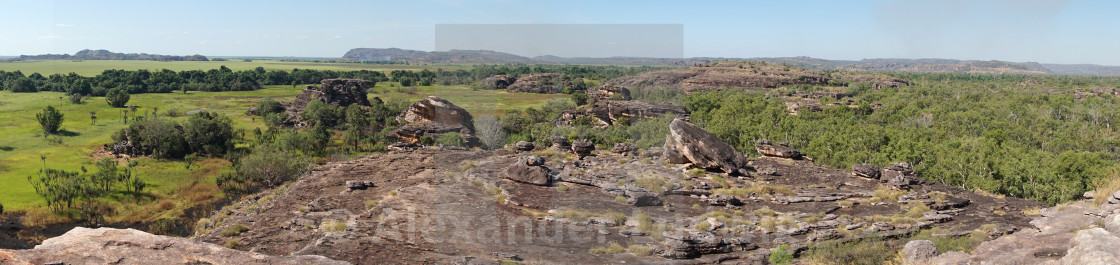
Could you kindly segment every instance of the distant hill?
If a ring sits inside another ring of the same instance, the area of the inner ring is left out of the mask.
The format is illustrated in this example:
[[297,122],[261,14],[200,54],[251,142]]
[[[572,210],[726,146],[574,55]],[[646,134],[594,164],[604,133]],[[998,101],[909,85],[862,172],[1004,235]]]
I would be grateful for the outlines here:
[[1043,64],[1043,66],[1057,74],[1080,75],[1120,75],[1120,66],[1106,66],[1090,64]]
[[357,48],[349,51],[342,57],[344,60],[365,61],[401,61],[443,63],[530,63],[535,61],[529,58],[506,53],[481,50],[454,50],[443,52],[431,52],[401,49],[397,48],[379,49],[381,48]]
[[530,63],[553,64],[603,64],[626,65],[689,66],[724,61],[743,61],[762,62],[799,67],[815,70],[839,70],[877,72],[924,72],[969,73],[1040,74],[1097,75],[1120,75],[1120,66],[1107,66],[1083,64],[1072,65],[1066,64],[1042,64],[1034,62],[1020,62],[938,59],[865,59],[857,61],[847,60],[831,60],[808,57],[736,58],[706,57],[678,58],[609,57],[603,58],[545,56],[527,57],[501,52],[478,50],[453,50],[445,52],[431,52],[391,48],[357,48],[349,51],[342,58],[347,61],[400,61],[430,63]]
[[164,61],[210,61],[207,57],[200,55],[181,56],[138,53],[116,53],[105,50],[92,50],[86,49],[78,52],[73,55],[65,54],[24,55],[19,56],[19,60],[141,60]]

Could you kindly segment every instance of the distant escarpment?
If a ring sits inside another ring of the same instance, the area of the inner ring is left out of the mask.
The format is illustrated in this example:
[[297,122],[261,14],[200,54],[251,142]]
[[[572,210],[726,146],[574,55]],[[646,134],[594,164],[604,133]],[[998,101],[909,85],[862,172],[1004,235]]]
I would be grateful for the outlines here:
[[210,61],[207,57],[200,55],[181,56],[169,55],[164,55],[141,53],[116,53],[105,50],[92,50],[86,49],[78,52],[73,55],[65,54],[24,55],[20,55],[19,59],[24,60],[140,60],[163,61]]
[[432,52],[409,50],[394,48],[383,49],[377,48],[358,48],[348,51],[342,58],[343,60],[362,61],[401,61],[424,62],[459,63],[527,63],[533,61],[528,58],[511,54],[491,51],[477,50],[452,50],[444,52]]

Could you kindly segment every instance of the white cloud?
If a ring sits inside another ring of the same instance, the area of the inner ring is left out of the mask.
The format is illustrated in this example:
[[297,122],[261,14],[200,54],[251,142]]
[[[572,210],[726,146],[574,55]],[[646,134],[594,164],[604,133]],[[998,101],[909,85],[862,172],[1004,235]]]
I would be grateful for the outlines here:
[[339,39],[343,37],[339,35],[338,35],[334,35],[333,38],[335,39]]

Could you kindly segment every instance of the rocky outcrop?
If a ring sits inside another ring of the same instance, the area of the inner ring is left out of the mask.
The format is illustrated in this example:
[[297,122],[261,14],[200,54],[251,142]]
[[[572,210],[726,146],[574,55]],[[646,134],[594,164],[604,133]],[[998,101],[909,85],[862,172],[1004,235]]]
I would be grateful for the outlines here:
[[300,93],[292,103],[291,107],[301,112],[310,101],[318,99],[324,102],[335,106],[344,107],[354,104],[365,106],[371,106],[367,98],[367,89],[373,87],[377,82],[357,79],[325,79],[321,81],[320,86],[309,85]]
[[612,147],[610,151],[613,153],[625,155],[630,155],[638,151],[638,147],[632,144],[626,143],[617,143]]
[[852,176],[856,177],[860,177],[870,179],[879,179],[880,175],[880,169],[876,165],[868,163],[863,163],[861,164],[856,164],[851,167],[852,172]]
[[596,119],[597,123],[605,125],[610,125],[624,118],[634,121],[641,119],[657,118],[665,115],[669,115],[686,118],[687,119],[689,113],[686,108],[669,103],[661,102],[635,101],[611,100],[599,101],[583,115],[589,115]]
[[564,152],[571,151],[571,144],[566,137],[562,136],[552,136],[549,138],[552,143],[552,148]]
[[599,88],[593,91],[589,92],[589,98],[594,99],[597,101],[612,100],[631,100],[630,90],[624,87],[619,86],[609,83],[603,85]]
[[525,141],[518,141],[513,144],[513,149],[517,151],[524,152],[526,152],[531,151],[535,149],[535,144],[531,142]]
[[521,158],[512,164],[503,171],[503,178],[519,182],[544,186],[550,184],[551,172],[548,168],[544,166],[544,159],[539,156],[527,156]]
[[756,149],[762,156],[767,157],[772,157],[794,159],[802,159],[803,154],[796,149],[788,146],[788,144],[784,143],[780,143],[777,145],[773,145],[769,140],[765,139],[760,139],[756,145]]
[[473,136],[474,132],[472,115],[462,108],[457,106],[446,100],[435,96],[430,96],[412,104],[397,117],[398,121],[405,125],[389,133],[389,136],[400,140],[404,142],[415,143],[419,142],[420,138],[426,135],[435,138],[444,133],[457,132],[469,143],[477,142],[477,138]]
[[571,146],[571,150],[577,155],[577,159],[582,159],[590,155],[595,150],[595,146],[591,141],[587,140],[580,140],[573,142]]
[[481,80],[480,82],[486,87],[492,89],[506,89],[515,82],[516,82],[517,78],[512,76],[504,75],[494,75],[496,76],[489,77]]
[[561,93],[564,87],[568,87],[571,86],[570,80],[564,79],[557,73],[538,73],[536,74],[529,74],[520,76],[513,84],[510,85],[505,89],[509,92],[516,92],[539,93],[548,94]]
[[908,163],[902,162],[895,162],[889,167],[882,169],[880,179],[880,181],[895,189],[903,190],[910,188],[910,185],[916,184],[919,182],[917,177],[915,176],[915,172]]
[[688,161],[693,167],[726,172],[730,174],[746,174],[746,157],[714,135],[702,129],[695,125],[681,119],[674,119],[670,125],[670,134],[664,145],[665,155],[671,162]]
[[104,228],[94,229],[78,227],[61,236],[48,239],[34,249],[14,251],[0,250],[0,263],[17,265],[30,264],[244,264],[351,264],[347,262],[334,260],[321,256],[304,255],[298,256],[273,256],[225,248],[217,245],[193,241],[189,239],[153,235],[137,230]]
[[[304,127],[308,125],[302,118],[302,113],[310,102],[315,100],[319,100],[337,107],[345,107],[353,104],[357,104],[361,106],[371,106],[367,98],[367,90],[377,83],[373,81],[356,79],[323,79],[319,86],[309,85],[299,94],[297,94],[294,102],[280,102],[281,109],[287,116],[283,123],[285,126]],[[255,107],[248,109],[247,113],[251,115],[259,115],[259,110]]]

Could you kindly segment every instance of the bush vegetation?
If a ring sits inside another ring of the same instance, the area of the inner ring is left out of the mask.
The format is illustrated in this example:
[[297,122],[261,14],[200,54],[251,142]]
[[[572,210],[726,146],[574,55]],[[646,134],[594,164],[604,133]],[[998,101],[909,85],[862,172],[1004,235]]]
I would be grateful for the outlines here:
[[[791,116],[778,92],[754,92],[731,90],[691,94],[684,99],[693,121],[743,152],[755,154],[754,141],[760,139],[788,142],[824,165],[846,169],[854,164],[868,162],[884,166],[892,162],[909,162],[920,177],[938,182],[1054,204],[1074,199],[1094,186],[1110,170],[1118,167],[1116,150],[1120,150],[1120,136],[1111,124],[1120,113],[1120,98],[1107,95],[1078,98],[1071,91],[1091,87],[1115,87],[1120,85],[1120,78],[1020,75],[902,74],[914,84],[898,89],[867,89],[865,84],[853,83],[848,91],[860,107],[828,106],[817,112],[801,112]],[[871,104],[883,104],[875,111]]]

